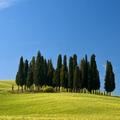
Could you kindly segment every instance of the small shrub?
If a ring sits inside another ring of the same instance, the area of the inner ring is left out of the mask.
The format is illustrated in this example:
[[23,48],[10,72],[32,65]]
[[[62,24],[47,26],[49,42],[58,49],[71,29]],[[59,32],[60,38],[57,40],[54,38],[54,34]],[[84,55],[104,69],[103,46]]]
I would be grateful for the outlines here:
[[55,92],[53,87],[51,86],[45,86],[47,87],[43,88],[43,92],[47,93],[51,93]]

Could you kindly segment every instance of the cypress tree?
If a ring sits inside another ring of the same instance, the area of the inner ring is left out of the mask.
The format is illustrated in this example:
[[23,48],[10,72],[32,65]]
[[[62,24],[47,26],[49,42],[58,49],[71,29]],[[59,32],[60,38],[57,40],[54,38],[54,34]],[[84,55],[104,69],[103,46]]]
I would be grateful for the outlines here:
[[81,83],[79,82],[81,82],[80,77],[80,71],[78,66],[76,66],[74,72],[74,76],[73,87],[75,92],[77,92],[77,90],[81,87]]
[[86,72],[85,67],[85,59],[83,58],[80,63],[81,76],[81,82],[82,86],[81,87],[82,89],[86,87],[86,74],[85,70]]
[[61,87],[65,87],[65,68],[63,64],[60,72],[60,77]]
[[87,90],[88,86],[88,65],[89,63],[88,62],[87,55],[85,55],[85,79],[84,88],[86,88]]
[[39,87],[42,86],[42,82],[41,71],[41,56],[40,51],[38,51],[37,58],[36,58],[35,71],[35,78],[34,83],[35,85],[38,89],[39,91]]
[[64,67],[64,86],[67,90],[68,92],[68,70],[67,61],[67,57],[68,56],[64,55],[63,63]]
[[35,57],[33,55],[31,62],[30,61],[31,64],[33,76],[33,84],[35,81],[35,63],[36,65],[35,61]]
[[56,87],[56,91],[57,91],[58,83],[58,75],[57,77],[58,73],[57,72],[59,71],[55,70],[54,69],[53,76],[53,87]]
[[98,90],[100,87],[100,81],[99,76],[99,72],[97,68],[96,59],[95,61],[95,56],[94,53],[91,57],[90,65],[91,69],[91,83],[92,85],[91,86],[92,90]]
[[45,57],[41,56],[40,69],[41,69],[40,73],[41,79],[40,84],[41,88],[45,83],[45,74],[44,69],[45,71],[45,65],[44,58]]
[[32,67],[31,63],[30,63],[28,71],[27,80],[26,84],[29,89],[30,89],[33,84],[33,74]]
[[88,87],[88,63],[87,56],[86,54],[85,59],[84,58],[81,60],[80,67],[82,80],[82,86],[80,87],[85,88],[87,89]]
[[48,70],[47,81],[48,79],[47,84],[48,86],[52,86],[53,84],[53,80],[52,82],[53,78],[54,68],[53,67],[52,60],[48,60]]
[[71,56],[69,59],[69,73],[68,86],[70,89],[73,89],[73,58]]
[[113,68],[111,62],[107,61],[106,68],[105,82],[105,89],[108,93],[114,91],[115,87],[115,75],[113,71]]
[[26,58],[24,65],[24,79],[25,91],[26,89],[26,85],[28,74],[28,60]]
[[92,83],[93,85],[92,81],[93,83],[92,78],[90,63],[88,61],[88,85],[87,89],[90,93],[92,89]]
[[22,87],[22,92],[23,90],[23,85],[25,84],[24,81],[25,81],[24,78],[25,80],[24,73],[24,64],[23,57],[21,57],[20,60],[18,73],[19,78],[18,76],[19,79],[18,82],[21,87]]
[[[73,70],[75,70],[75,69],[77,65],[77,55],[75,53],[73,56]],[[74,71],[73,72],[74,75]]]
[[44,78],[44,84],[46,87],[48,78],[47,74],[48,76],[48,64],[46,58],[44,61],[44,66],[43,64],[44,68],[43,66],[44,72],[44,76],[43,74]]
[[57,81],[58,85],[60,91],[60,71],[62,67],[62,56],[63,55],[59,54],[57,62],[57,69],[56,67],[57,73],[56,71],[57,77],[57,79],[58,83]]

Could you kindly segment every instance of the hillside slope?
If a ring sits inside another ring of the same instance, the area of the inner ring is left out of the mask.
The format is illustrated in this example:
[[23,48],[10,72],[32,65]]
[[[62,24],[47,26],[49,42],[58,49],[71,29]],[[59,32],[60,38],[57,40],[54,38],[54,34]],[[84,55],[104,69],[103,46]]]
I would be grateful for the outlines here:
[[20,119],[29,120],[34,120],[32,119],[39,120],[47,120],[45,119],[54,120],[58,119],[61,120],[107,120],[119,120],[120,118],[120,99],[115,97],[110,97],[94,95],[87,94],[71,93],[40,93],[32,94],[34,93],[28,94],[11,94],[7,92],[5,92],[5,88],[8,89],[8,83],[11,87],[10,82],[10,81],[1,82],[0,80],[0,88],[2,82],[2,88],[4,91],[0,93],[0,119],[17,120],[22,120]]

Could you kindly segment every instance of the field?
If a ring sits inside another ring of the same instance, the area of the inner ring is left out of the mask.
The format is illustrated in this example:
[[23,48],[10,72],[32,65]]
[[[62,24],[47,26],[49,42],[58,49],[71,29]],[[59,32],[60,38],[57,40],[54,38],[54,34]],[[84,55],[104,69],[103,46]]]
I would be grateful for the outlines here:
[[115,97],[103,96],[87,94],[71,93],[36,93],[26,94],[28,93],[20,94],[12,94],[6,91],[11,89],[11,85],[14,84],[14,81],[0,81],[0,120],[57,120],[106,120],[120,120],[120,99],[119,97]]

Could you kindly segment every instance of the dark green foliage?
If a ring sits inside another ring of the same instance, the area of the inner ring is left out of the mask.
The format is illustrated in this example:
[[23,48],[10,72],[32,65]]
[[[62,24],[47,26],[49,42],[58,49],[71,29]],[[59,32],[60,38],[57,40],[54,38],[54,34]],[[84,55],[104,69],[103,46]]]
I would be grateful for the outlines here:
[[88,85],[87,89],[90,93],[92,89],[92,83],[93,85],[92,80],[92,75],[91,70],[90,63],[88,63]]
[[[57,64],[57,66],[55,70],[52,63],[52,60],[48,60],[48,61],[43,57],[39,51],[38,51],[36,59],[34,56],[32,59],[28,67],[28,60],[25,60],[25,63],[22,56],[20,59],[19,68],[16,75],[16,83],[18,86],[18,90],[20,85],[21,86],[23,91],[23,86],[27,86],[30,89],[34,84],[38,91],[42,89],[43,86],[53,86],[56,90],[57,91],[59,86],[59,92],[61,87],[65,88],[65,90],[74,91],[76,92],[80,90],[81,89],[87,89],[89,92],[99,90],[100,88],[100,82],[99,71],[98,71],[94,53],[91,57],[90,62],[88,61],[87,56],[87,55],[81,60],[80,67],[78,67],[77,59],[77,55],[75,53],[72,58],[71,56],[69,59],[69,70],[68,68],[67,61],[67,57],[65,54],[63,60],[63,65],[62,62],[62,58],[61,53],[58,57]],[[111,62],[107,61],[106,69],[105,84],[105,90],[108,92],[112,92],[115,88],[115,77],[112,66]]]
[[80,87],[81,89],[81,80],[80,71],[78,66],[76,66],[74,72],[73,87],[75,91],[79,89]]
[[64,67],[64,87],[68,89],[68,70],[67,61],[67,57],[68,56],[64,55],[63,63]]
[[60,79],[61,87],[65,87],[65,68],[63,64],[60,72]]
[[84,70],[85,74],[85,82],[83,84],[84,88],[86,88],[87,90],[88,86],[88,65],[89,63],[88,62],[87,55],[85,55],[85,67],[84,65],[85,69],[85,72]]
[[33,75],[33,83],[35,80],[35,63],[36,65],[35,61],[35,57],[33,55],[31,62],[32,71]]
[[[73,56],[73,67],[74,71],[77,65],[77,55],[75,53]],[[74,74],[74,73],[73,72],[73,74]]]
[[29,89],[30,89],[33,84],[33,74],[32,67],[31,63],[30,63],[28,71],[27,80],[26,84]]
[[17,71],[15,82],[16,80],[16,83],[19,87],[20,83],[19,78],[19,73]]
[[45,58],[43,65],[43,73],[44,83],[45,87],[47,85],[48,75],[48,68],[49,66],[46,59]]
[[86,86],[85,87],[86,82],[85,84],[86,79],[85,66],[85,60],[84,57],[81,61],[80,66],[81,74],[81,78],[82,86],[80,87],[85,88]]
[[94,53],[91,57],[90,63],[91,75],[91,82],[89,83],[91,83],[90,87],[91,85],[91,90],[98,90],[100,87],[100,81],[99,76],[99,72],[97,68],[96,59],[95,61],[95,56]]
[[28,74],[28,60],[26,58],[24,65],[24,83],[26,89],[26,85]]
[[57,81],[58,85],[58,86],[60,90],[60,71],[62,67],[62,57],[61,53],[58,57],[57,66],[56,71],[57,69],[56,75],[57,73],[57,79],[58,83]]
[[53,82],[52,83],[53,78],[54,68],[53,67],[52,60],[48,60],[48,69],[47,80],[47,84],[48,86],[52,86]]
[[35,86],[37,86],[39,90],[39,86],[42,86],[42,79],[41,75],[42,77],[41,70],[41,56],[40,52],[38,52],[36,60],[35,69],[35,78],[34,82]]
[[53,76],[53,87],[58,87],[59,83],[58,85],[58,73],[57,72],[59,71],[55,70],[54,69]]
[[23,86],[25,83],[24,84],[25,79],[24,72],[24,64],[23,57],[21,57],[20,60],[18,72],[18,77],[19,75],[18,79],[19,78],[18,82],[19,84],[22,88],[23,91]]
[[107,61],[106,68],[105,82],[105,89],[107,92],[111,92],[114,91],[115,87],[115,76],[113,70],[113,68],[111,62]]
[[86,55],[84,60],[84,57],[81,61],[80,65],[81,75],[81,81],[82,79],[81,83],[82,81],[82,86],[80,87],[85,88],[87,89],[88,87],[88,64],[87,55]]
[[68,86],[69,88],[73,89],[73,69],[74,71],[73,66],[73,59],[74,58],[70,57],[69,62],[69,73]]
[[67,70],[68,72],[67,61],[67,56],[65,54],[63,60],[63,64],[66,72]]

